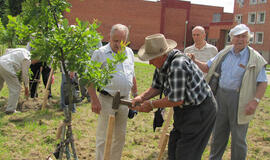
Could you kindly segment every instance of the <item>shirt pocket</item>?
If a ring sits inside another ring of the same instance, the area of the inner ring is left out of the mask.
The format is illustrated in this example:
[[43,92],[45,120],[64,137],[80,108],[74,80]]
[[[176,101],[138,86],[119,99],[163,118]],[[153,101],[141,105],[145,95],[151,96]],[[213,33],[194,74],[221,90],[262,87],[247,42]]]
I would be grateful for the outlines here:
[[134,74],[134,63],[128,59],[126,59],[123,63],[123,68],[125,76],[127,77],[130,82],[132,82]]

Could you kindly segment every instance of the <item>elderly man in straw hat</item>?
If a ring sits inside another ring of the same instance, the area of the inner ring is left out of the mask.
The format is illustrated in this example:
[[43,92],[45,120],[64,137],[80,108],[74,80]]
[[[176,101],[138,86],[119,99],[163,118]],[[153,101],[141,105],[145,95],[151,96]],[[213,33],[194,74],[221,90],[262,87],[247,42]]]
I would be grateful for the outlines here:
[[211,145],[211,149],[210,160],[218,160],[222,159],[223,154],[226,148],[230,134],[232,138],[231,145],[231,160],[246,160],[247,150],[246,136],[250,120],[252,119],[260,101],[264,94],[267,86],[267,78],[265,70],[266,61],[264,59],[260,54],[248,45],[250,37],[250,29],[244,24],[239,24],[230,30],[229,34],[232,41],[232,45],[226,47],[215,57],[211,59],[206,63],[200,62],[191,54],[190,56],[194,61],[204,72],[208,72],[206,79],[208,81],[216,74],[218,66],[220,66],[221,70],[218,83],[218,87],[216,95],[218,106],[217,118],[213,133],[213,137]]
[[[155,65],[156,69],[153,78],[152,86],[140,95],[133,99],[132,103],[135,110],[142,112],[149,112],[156,108],[174,107],[174,127],[170,134],[168,155],[170,160],[200,160],[206,146],[214,125],[216,114],[216,102],[210,88],[204,79],[203,74],[194,62],[178,50],[174,48],[178,45],[175,41],[165,38],[163,34],[155,34],[145,37],[145,44],[140,49],[138,53],[139,58],[144,61],[149,61],[149,64]],[[165,97],[158,100],[149,100],[152,98],[160,94],[162,90],[165,96]],[[140,101],[141,106],[136,106],[134,105]]]

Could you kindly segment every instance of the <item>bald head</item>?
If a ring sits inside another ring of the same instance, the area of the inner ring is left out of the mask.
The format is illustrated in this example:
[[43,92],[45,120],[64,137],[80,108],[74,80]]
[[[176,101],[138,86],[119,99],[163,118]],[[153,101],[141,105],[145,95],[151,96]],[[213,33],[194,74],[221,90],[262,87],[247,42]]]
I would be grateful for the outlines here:
[[196,30],[202,32],[200,33],[205,34],[205,29],[201,26],[197,26],[193,28],[192,32]]
[[206,35],[205,33],[205,29],[201,26],[197,26],[193,28],[192,33],[192,37],[196,47],[197,45],[200,46],[204,45],[206,43],[205,40]]

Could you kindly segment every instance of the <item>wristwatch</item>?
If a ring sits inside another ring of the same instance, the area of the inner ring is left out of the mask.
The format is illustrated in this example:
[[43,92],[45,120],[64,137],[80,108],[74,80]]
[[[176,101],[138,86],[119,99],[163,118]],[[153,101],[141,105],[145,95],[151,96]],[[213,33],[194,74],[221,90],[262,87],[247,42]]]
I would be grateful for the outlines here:
[[260,99],[256,97],[254,97],[254,99],[258,104],[260,101]]

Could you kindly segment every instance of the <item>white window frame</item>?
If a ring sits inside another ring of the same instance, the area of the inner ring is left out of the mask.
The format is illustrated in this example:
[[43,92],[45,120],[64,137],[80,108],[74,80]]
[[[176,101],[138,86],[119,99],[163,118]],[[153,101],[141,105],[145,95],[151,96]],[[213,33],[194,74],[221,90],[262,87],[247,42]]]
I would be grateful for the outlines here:
[[[255,39],[255,43],[258,44],[263,44],[264,34],[264,32],[256,32]],[[258,41],[258,37],[260,37],[257,35],[262,34],[262,41]]]
[[251,38],[250,36],[249,43],[252,44],[254,43],[254,32],[250,32]]
[[[256,12],[249,12],[248,15],[248,24],[255,24],[256,22]],[[251,15],[254,15],[254,22],[251,22]]]
[[237,22],[239,24],[243,23],[242,22],[242,14],[239,14],[235,15],[235,22]]
[[254,5],[257,4],[257,0],[250,0],[249,3],[250,5]]
[[[266,13],[267,12],[263,11],[261,12],[257,12],[257,24],[264,24],[265,23]],[[262,12],[264,14],[264,18],[263,21],[260,21],[261,17],[260,16]]]
[[267,0],[258,0],[259,5],[260,4],[263,3],[267,3]]

